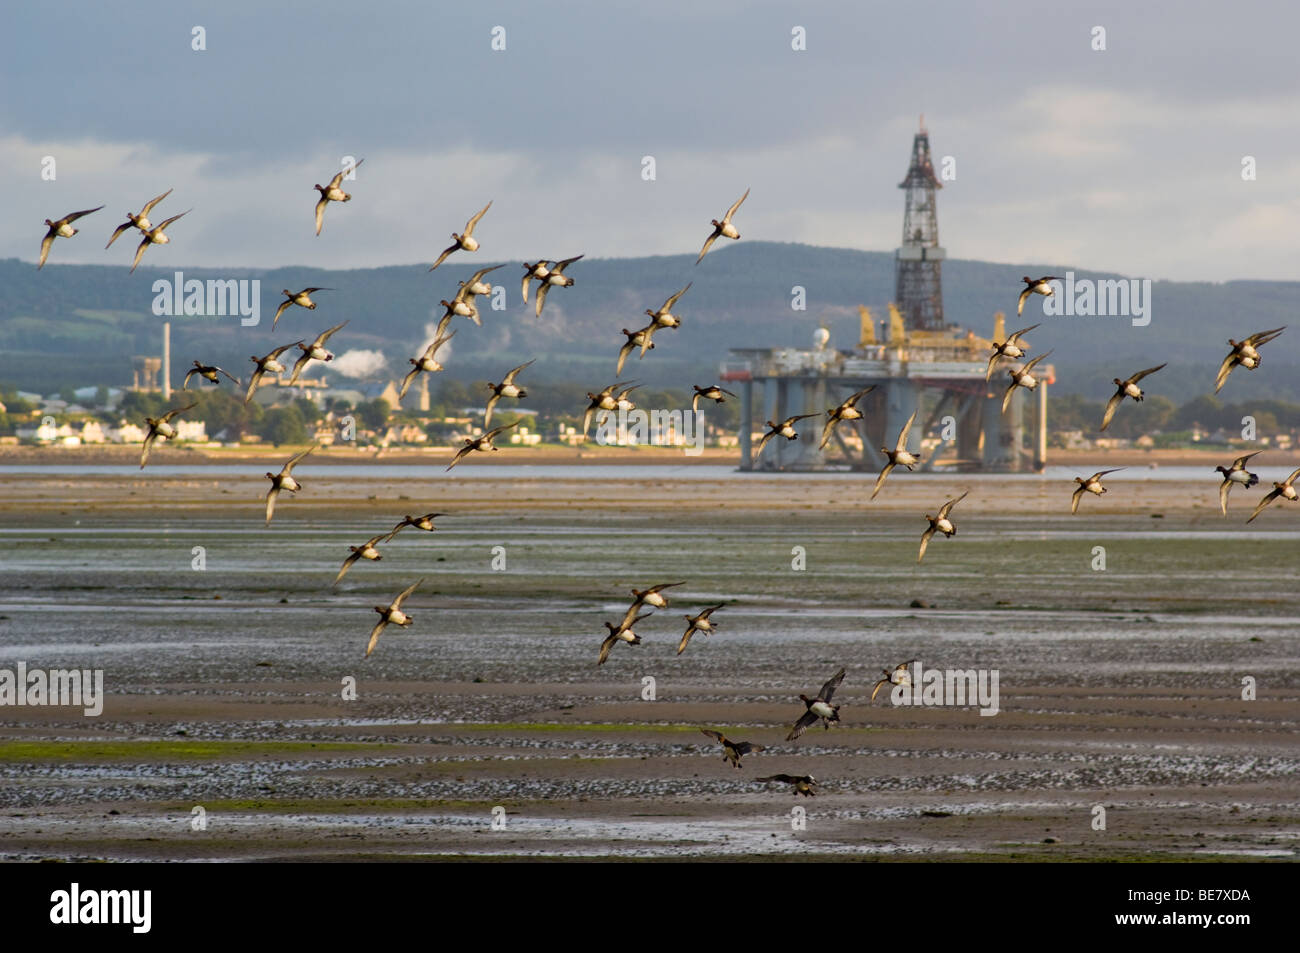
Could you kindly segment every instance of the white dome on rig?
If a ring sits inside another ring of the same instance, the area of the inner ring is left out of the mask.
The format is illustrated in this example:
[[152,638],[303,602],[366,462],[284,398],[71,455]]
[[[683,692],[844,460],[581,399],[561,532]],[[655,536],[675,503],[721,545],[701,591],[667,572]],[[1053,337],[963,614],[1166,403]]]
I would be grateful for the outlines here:
[[816,349],[821,350],[825,349],[830,339],[830,332],[826,327],[822,326],[816,329],[813,334],[813,344]]

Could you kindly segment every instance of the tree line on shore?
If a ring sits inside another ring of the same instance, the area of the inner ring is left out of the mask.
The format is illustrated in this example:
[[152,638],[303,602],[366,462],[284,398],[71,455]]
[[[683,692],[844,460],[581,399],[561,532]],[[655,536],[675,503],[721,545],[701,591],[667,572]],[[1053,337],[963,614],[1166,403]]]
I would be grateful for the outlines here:
[[[463,409],[482,406],[488,393],[485,382],[465,382],[444,376],[432,388],[430,409],[427,413],[391,406],[380,397],[352,404],[345,400],[326,397],[323,408],[305,397],[297,397],[283,405],[267,408],[255,402],[246,403],[229,389],[175,391],[170,405],[157,393],[126,391],[117,407],[107,408],[107,389],[102,387],[83,417],[114,425],[123,420],[139,423],[147,416],[157,417],[169,408],[198,401],[186,418],[204,421],[210,436],[225,432],[230,440],[251,434],[278,445],[307,442],[319,421],[328,414],[354,416],[358,431],[378,431],[388,423],[427,421],[426,429],[432,439],[444,438],[450,429],[436,421],[463,416]],[[1162,395],[1152,395],[1117,418],[1106,435],[1124,439],[1160,434],[1185,434],[1198,427],[1205,431],[1240,431],[1245,417],[1253,418],[1256,432],[1264,436],[1300,430],[1300,403],[1277,400],[1258,400],[1235,403],[1204,394],[1179,405]],[[535,429],[543,431],[560,424],[580,424],[587,401],[583,385],[568,381],[534,383],[521,405],[537,412]],[[1093,438],[1104,410],[1104,401],[1053,393],[1049,400],[1049,431],[1057,434],[1076,431]],[[0,435],[12,435],[18,427],[30,426],[36,405],[19,397],[14,388],[0,385]],[[667,389],[636,391],[637,403],[646,408],[690,408],[690,390]],[[709,404],[705,409],[710,424],[728,431],[739,426],[739,400],[731,399],[720,405]],[[77,402],[70,390],[61,396],[70,403]],[[60,424],[69,420],[69,415],[58,415]],[[416,404],[410,394],[406,403]]]

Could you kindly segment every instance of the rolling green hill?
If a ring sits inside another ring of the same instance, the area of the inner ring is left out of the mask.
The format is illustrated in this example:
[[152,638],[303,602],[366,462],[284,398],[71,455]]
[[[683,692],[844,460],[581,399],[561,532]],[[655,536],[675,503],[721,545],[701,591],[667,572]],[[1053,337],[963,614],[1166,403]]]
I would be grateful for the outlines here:
[[[695,284],[678,305],[684,327],[656,334],[656,349],[641,362],[632,356],[625,374],[654,386],[683,387],[713,379],[731,347],[807,347],[818,323],[832,328],[832,347],[852,347],[858,336],[857,304],[867,304],[880,318],[893,292],[893,254],[743,240],[717,248],[696,268],[692,254],[631,259],[584,259],[567,270],[578,282],[570,289],[552,289],[541,321],[519,298],[520,262],[511,262],[490,277],[505,287],[507,308],[496,312],[481,298],[484,328],[460,318],[446,375],[463,381],[494,379],[508,367],[536,356],[533,381],[564,380],[595,388],[611,382],[622,329],[643,326],[645,308],[654,308],[689,281]],[[11,258],[0,262],[0,383],[49,394],[63,386],[129,384],[131,355],[161,353],[161,323],[151,310],[154,280],[182,271],[187,279],[260,279],[262,316],[258,327],[242,327],[239,317],[172,317],[173,384],[195,357],[244,375],[250,357],[348,319],[349,325],[329,342],[336,354],[355,349],[379,349],[389,361],[383,377],[400,377],[442,310],[437,302],[488,260],[462,254],[431,274],[421,265],[337,271],[296,268],[246,271],[142,267],[132,276],[124,266],[50,265],[43,270]],[[951,259],[943,268],[947,320],[988,336],[994,310],[1004,310],[1010,328],[1043,322],[1031,338],[1037,354],[1053,348],[1060,392],[1096,398],[1107,394],[1111,377],[1167,360],[1157,390],[1179,403],[1209,390],[1228,338],[1290,323],[1300,283],[1259,281],[1212,283],[1154,282],[1151,325],[1134,328],[1127,317],[1044,317],[1039,298],[1029,303],[1019,324],[1013,314],[1022,274],[1064,274],[1071,265],[1006,265]],[[1222,396],[1234,400],[1267,397],[1300,400],[1300,333],[1300,326],[1268,346],[1260,372],[1235,374]],[[289,309],[274,334],[270,324],[283,287],[294,290],[313,285],[337,289],[317,295],[318,310]],[[791,310],[791,288],[806,288],[807,310]],[[1076,278],[1119,277],[1076,270]]]

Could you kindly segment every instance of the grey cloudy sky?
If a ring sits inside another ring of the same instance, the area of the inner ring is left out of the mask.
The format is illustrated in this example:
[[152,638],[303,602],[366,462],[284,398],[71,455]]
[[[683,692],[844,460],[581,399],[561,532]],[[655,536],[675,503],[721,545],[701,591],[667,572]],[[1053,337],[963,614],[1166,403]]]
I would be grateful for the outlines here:
[[[480,260],[694,253],[725,206],[752,187],[737,222],[743,237],[887,251],[900,241],[903,175],[918,114],[925,113],[935,155],[955,157],[957,177],[939,195],[941,237],[951,256],[1003,262],[1054,263],[1179,280],[1292,277],[1300,215],[1300,136],[1294,40],[1300,9],[1256,3],[816,3],[659,1],[634,5],[576,2],[175,2],[103,3],[11,4],[0,41],[0,161],[5,169],[0,256],[36,261],[45,218],[106,203],[75,239],[57,241],[50,261],[130,265],[133,239],[102,249],[112,229],[156,193],[176,188],[154,219],[194,209],[144,261],[157,265],[362,267],[428,262],[489,198],[495,203],[479,228]],[[365,158],[347,206],[331,205],[322,237],[313,235],[314,182],[325,182],[348,154]],[[58,160],[55,182],[39,177],[46,154]],[[1258,180],[1242,181],[1242,157],[1257,160]],[[656,157],[657,180],[640,178],[644,155]],[[791,50],[793,26],[806,29],[807,51]],[[1106,28],[1106,51],[1091,49],[1093,26]],[[190,49],[195,25],[206,28],[206,51]],[[490,49],[494,26],[505,27],[506,51]]]

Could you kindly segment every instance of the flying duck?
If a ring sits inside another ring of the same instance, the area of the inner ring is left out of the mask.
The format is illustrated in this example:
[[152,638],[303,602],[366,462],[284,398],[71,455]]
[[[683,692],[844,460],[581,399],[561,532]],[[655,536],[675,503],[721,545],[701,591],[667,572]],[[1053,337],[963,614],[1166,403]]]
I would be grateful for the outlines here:
[[[621,411],[630,411],[635,409],[635,404],[626,396],[632,391],[639,388],[640,384],[632,384],[615,394],[614,390],[620,385],[616,383],[608,386],[597,394],[586,393],[591,402],[585,410],[584,417],[583,438],[585,439],[588,431],[592,415],[597,412]],[[603,412],[600,423],[606,418]]]
[[1021,336],[1037,328],[1040,324],[1036,324],[1014,332],[1001,344],[996,343],[992,345],[993,354],[990,356],[986,373],[986,382],[990,380],[995,364],[1000,358],[1020,359],[1030,347],[1020,339]]
[[103,205],[96,208],[74,212],[56,221],[44,220],[44,224],[49,228],[42,241],[38,269],[43,268],[48,256],[52,242],[57,237],[71,238],[78,233],[79,229],[72,227],[71,223],[84,216],[102,209]]
[[317,306],[310,296],[312,293],[323,290],[335,290],[330,288],[310,287],[294,293],[286,289],[281,292],[287,299],[280,303],[273,320],[273,331],[279,319],[285,310],[293,304],[311,310],[315,310]]
[[1215,393],[1219,392],[1233,369],[1240,365],[1252,371],[1258,367],[1261,359],[1257,349],[1277,336],[1286,328],[1284,327],[1255,333],[1241,341],[1227,340],[1232,350],[1222,363],[1217,374]]
[[446,310],[439,324],[440,330],[448,324],[452,316],[458,315],[468,318],[479,326],[483,326],[477,307],[474,303],[472,297],[463,297],[458,293],[450,302],[444,299],[439,302]]
[[1047,276],[1035,280],[1026,276],[1021,279],[1026,286],[1020,293],[1018,301],[1017,315],[1022,314],[1024,305],[1027,298],[1031,293],[1046,296],[1054,296],[1054,290],[1049,283],[1053,281],[1062,281],[1063,279],[1057,276]]
[[[456,332],[446,333],[447,329],[456,313],[456,306],[445,300],[439,301],[445,309],[444,313],[441,317],[437,325],[434,333],[435,339],[448,338]],[[477,315],[477,308],[473,309],[475,315]]]
[[278,359],[281,354],[296,345],[301,345],[302,341],[296,341],[275,349],[267,355],[261,358],[250,356],[250,361],[254,362],[256,367],[250,379],[250,384],[244,402],[248,403],[258,387],[263,375],[268,372],[279,374],[283,373],[286,368]]
[[435,356],[440,347],[452,338],[457,332],[453,331],[449,334],[438,337],[432,342],[428,346],[419,358],[411,358],[407,360],[413,367],[404,378],[399,393],[399,400],[404,398],[410,385],[416,376],[422,371],[432,373],[443,370],[443,365],[436,360]]
[[702,610],[697,616],[683,615],[688,623],[688,627],[679,642],[677,652],[678,656],[685,650],[693,634],[697,631],[702,632],[707,636],[716,630],[717,623],[710,621],[711,614],[726,604],[718,604]]
[[598,411],[612,411],[617,409],[617,402],[613,394],[619,384],[615,383],[608,386],[595,395],[588,391],[586,395],[590,402],[584,413],[583,432],[584,440],[588,432],[592,415]]
[[341,189],[341,184],[345,175],[358,168],[365,159],[361,159],[349,168],[338,172],[330,181],[327,187],[316,184],[312,187],[320,193],[320,197],[315,207],[315,216],[316,236],[320,235],[323,224],[323,216],[326,205],[331,201],[340,202],[349,202],[352,196]]
[[830,723],[839,721],[838,713],[840,706],[830,704],[831,698],[846,674],[846,670],[842,668],[823,685],[816,698],[810,699],[801,693],[800,697],[807,709],[793,726],[786,740],[793,741],[802,735],[806,729],[821,720],[825,729],[829,729]]
[[1296,469],[1281,483],[1273,482],[1274,489],[1265,496],[1257,505],[1251,516],[1246,522],[1248,523],[1254,520],[1265,507],[1276,498],[1281,497],[1290,501],[1296,501],[1300,495],[1292,484],[1300,475],[1300,469]]
[[519,421],[514,422],[491,430],[479,437],[474,439],[465,438],[465,446],[458,450],[447,470],[452,469],[464,456],[474,451],[495,451],[499,449],[492,444],[493,439],[503,432],[518,425]]
[[456,297],[465,298],[492,294],[493,285],[481,281],[485,275],[500,268],[504,267],[504,264],[486,267],[475,272],[468,281],[461,282]]
[[467,317],[478,326],[482,326],[481,316],[475,300],[476,296],[465,291],[465,286],[462,282],[456,294],[450,302],[444,300],[440,302],[446,310],[439,323],[439,334],[450,323],[452,316],[458,315]]
[[549,260],[542,259],[533,264],[523,263],[524,272],[522,280],[521,292],[524,303],[528,303],[529,290],[531,281],[536,280],[544,282],[549,275]]
[[695,264],[698,265],[701,260],[710,249],[716,240],[720,236],[735,240],[740,239],[740,234],[731,222],[732,217],[747,197],[751,190],[747,189],[743,196],[731,206],[721,222],[715,219],[710,221],[714,229],[705,242]]
[[657,324],[652,323],[644,328],[633,331],[621,329],[627,340],[619,351],[616,372],[616,376],[620,375],[627,357],[635,348],[640,347],[642,351],[640,357],[644,357],[646,350],[654,348],[652,338],[653,334],[658,328]]
[[780,782],[794,785],[795,795],[812,796],[816,795],[814,789],[817,783],[813,776],[796,776],[785,774],[780,774],[756,779],[756,781],[764,783],[769,782]]
[[725,402],[724,395],[736,397],[737,395],[716,385],[712,385],[703,389],[697,385],[692,385],[695,392],[692,398],[692,408],[693,412],[698,412],[698,402],[702,398],[714,400],[717,404]]
[[175,438],[177,431],[169,422],[175,417],[197,406],[196,402],[185,407],[174,409],[157,419],[146,417],[145,421],[148,426],[149,430],[144,439],[143,444],[140,468],[144,468],[151,451],[154,442],[156,438],[168,439]]
[[902,428],[894,450],[890,450],[884,447],[880,448],[881,452],[886,455],[887,461],[876,482],[871,498],[873,500],[881,489],[887,477],[897,465],[904,465],[910,470],[921,461],[920,457],[909,452],[906,448],[908,434],[918,412],[914,411]]
[[237,385],[241,387],[241,381],[219,367],[203,365],[200,361],[193,361],[194,367],[187,372],[183,381],[183,389],[187,389],[190,378],[196,374],[214,383],[219,383],[219,374],[224,375]]
[[945,502],[940,509],[937,517],[932,517],[927,513],[924,517],[929,521],[929,525],[922,535],[918,557],[918,565],[922,560],[930,541],[936,531],[943,533],[947,538],[956,534],[956,528],[949,518],[949,514],[952,508],[969,494],[968,490],[958,497]]
[[432,532],[437,529],[433,521],[438,517],[449,514],[439,512],[434,512],[417,517],[406,515],[394,528],[389,535],[390,539],[407,526],[428,532]]
[[1101,430],[1105,431],[1111,422],[1117,409],[1126,395],[1139,402],[1144,399],[1144,392],[1137,386],[1137,382],[1149,375],[1163,368],[1166,364],[1162,364],[1136,373],[1126,380],[1113,379],[1113,384],[1117,387],[1117,391],[1109,400],[1105,409]]
[[685,584],[685,581],[676,583],[657,584],[645,590],[630,590],[635,600],[625,614],[622,624],[628,625],[639,609],[646,605],[656,608],[668,608],[667,598],[661,594],[663,590]]
[[[505,266],[498,265],[478,270],[466,281],[459,282],[457,292],[448,308],[453,312],[468,317],[478,325],[482,325],[480,313],[475,301],[476,297],[490,294],[493,286],[482,281],[484,275]],[[440,328],[450,321],[449,317],[444,315]]]
[[166,244],[170,242],[170,238],[165,234],[165,230],[168,226],[187,214],[191,210],[186,211],[171,217],[149,230],[144,232],[143,237],[136,250],[133,263],[130,270],[132,274],[140,262],[145,250],[152,244]]
[[551,286],[570,287],[575,284],[575,279],[563,274],[563,270],[568,266],[582,259],[585,255],[580,255],[560,261],[548,270],[546,276],[542,278],[536,294],[535,307],[536,316],[540,318],[544,305],[545,298]]
[[641,384],[633,384],[625,387],[616,394],[614,396],[615,409],[624,412],[629,412],[637,408],[635,404],[628,396],[632,391],[640,388]]
[[1101,478],[1109,473],[1116,472],[1127,468],[1114,468],[1097,472],[1085,480],[1076,476],[1074,480],[1078,485],[1072,494],[1071,509],[1072,516],[1076,514],[1084,491],[1100,496],[1108,491],[1101,483]]
[[270,524],[279,494],[283,489],[295,493],[303,487],[292,475],[292,468],[320,445],[318,444],[304,450],[291,458],[282,468],[278,474],[267,472],[266,476],[271,482],[266,499],[266,526]]
[[818,449],[824,449],[828,443],[834,429],[839,422],[846,420],[857,420],[863,417],[862,412],[856,409],[857,402],[863,397],[875,389],[876,385],[872,385],[855,393],[836,407],[827,411],[828,420],[824,426],[821,443]]
[[433,271],[446,260],[449,255],[458,250],[464,250],[471,253],[479,249],[479,242],[472,237],[473,230],[491,206],[492,200],[487,205],[469,220],[463,234],[452,233],[453,244],[444,250],[428,271]]
[[909,686],[913,683],[907,667],[918,660],[912,659],[896,665],[892,670],[882,669],[883,678],[879,679],[874,685],[870,701],[874,700],[880,688],[887,684]]
[[692,282],[673,295],[657,310],[646,309],[645,313],[652,318],[652,323],[658,327],[676,328],[680,327],[681,323],[680,317],[671,313],[671,309],[675,306],[678,300],[689,290],[693,283]]
[[401,611],[402,602],[425,580],[422,578],[398,595],[394,601],[387,607],[374,606],[374,611],[380,614],[380,619],[371,632],[365,654],[367,658],[374,649],[379,637],[385,626],[391,623],[406,627],[412,623],[413,617]]
[[133,227],[137,228],[142,232],[147,232],[151,229],[152,225],[148,218],[153,208],[174,191],[171,189],[146,203],[138,216],[127,212],[128,221],[118,227],[113,233],[105,249],[109,248],[123,233]]
[[603,623],[609,633],[602,643],[598,661],[598,666],[605,663],[614,644],[618,641],[624,641],[631,645],[640,645],[642,640],[632,629],[633,625],[649,617],[652,613],[647,613],[636,617],[629,621],[625,620],[617,626],[607,621]]
[[514,384],[514,377],[537,360],[533,359],[512,369],[499,384],[488,383],[488,386],[493,392],[487,403],[484,423],[484,427],[490,426],[490,422],[494,408],[502,397],[517,398],[527,397],[527,391]]
[[1024,365],[1011,368],[1008,371],[1011,381],[1004,395],[1002,406],[1002,413],[1005,413],[1015,391],[1018,387],[1030,390],[1036,390],[1040,382],[1038,378],[1033,377],[1032,370],[1036,364],[1050,355],[1053,351],[1048,351]]
[[289,382],[290,386],[295,384],[306,364],[312,360],[328,362],[332,360],[334,355],[323,347],[329,337],[345,326],[349,321],[345,321],[323,332],[309,345],[305,345],[300,342],[296,345],[303,352],[294,365]]
[[1229,469],[1219,466],[1214,468],[1224,476],[1219,493],[1222,513],[1226,516],[1227,501],[1229,492],[1234,484],[1241,484],[1248,488],[1252,487],[1259,482],[1259,475],[1246,471],[1246,463],[1254,456],[1264,451],[1256,451],[1236,458]]
[[742,769],[741,759],[744,755],[764,750],[764,746],[748,742],[733,742],[726,738],[721,732],[700,728],[703,734],[714,739],[724,747],[723,759],[737,769]]
[[444,315],[440,318],[435,334],[440,337],[450,324],[454,316],[460,315],[468,318],[478,326],[482,327],[482,322],[480,312],[472,296],[461,298],[458,293],[451,301],[441,300],[440,304],[445,308]]
[[332,585],[337,585],[353,565],[361,558],[377,562],[383,558],[376,548],[378,543],[388,541],[394,534],[390,532],[372,537],[360,546],[349,546],[350,554],[344,561]]
[[758,447],[754,455],[754,459],[758,459],[761,455],[764,448],[771,439],[778,436],[784,437],[789,441],[798,440],[799,436],[794,428],[794,424],[801,420],[819,416],[818,414],[804,414],[790,417],[778,423],[769,420],[764,422],[769,429],[760,440]]

